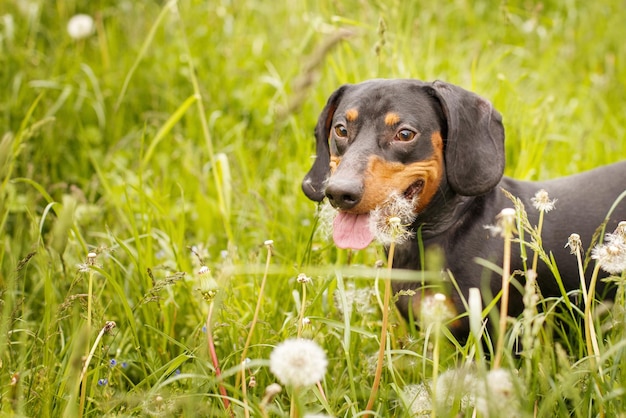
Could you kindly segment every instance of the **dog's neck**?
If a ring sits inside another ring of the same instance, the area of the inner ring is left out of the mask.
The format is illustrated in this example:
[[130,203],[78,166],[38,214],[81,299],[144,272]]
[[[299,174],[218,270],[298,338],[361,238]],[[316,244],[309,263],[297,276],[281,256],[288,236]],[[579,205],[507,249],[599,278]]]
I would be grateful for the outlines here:
[[409,269],[422,269],[420,258],[415,256],[419,251],[419,239],[423,242],[425,246],[436,244],[443,245],[445,241],[462,229],[462,225],[467,215],[475,206],[480,205],[483,200],[479,197],[460,196],[450,191],[446,193],[439,193],[425,210],[417,216],[411,227],[414,233],[412,238],[395,248],[394,267]]

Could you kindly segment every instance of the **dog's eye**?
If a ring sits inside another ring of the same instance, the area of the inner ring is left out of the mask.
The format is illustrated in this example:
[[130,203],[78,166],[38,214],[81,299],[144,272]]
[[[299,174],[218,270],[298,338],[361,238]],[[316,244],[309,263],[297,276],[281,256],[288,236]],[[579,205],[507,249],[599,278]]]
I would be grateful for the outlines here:
[[345,138],[348,136],[348,132],[346,127],[344,125],[340,124],[339,124],[334,127],[335,134],[339,137],[341,138]]
[[416,135],[416,133],[410,130],[406,129],[401,129],[396,135],[396,140],[407,142],[405,141],[411,141]]

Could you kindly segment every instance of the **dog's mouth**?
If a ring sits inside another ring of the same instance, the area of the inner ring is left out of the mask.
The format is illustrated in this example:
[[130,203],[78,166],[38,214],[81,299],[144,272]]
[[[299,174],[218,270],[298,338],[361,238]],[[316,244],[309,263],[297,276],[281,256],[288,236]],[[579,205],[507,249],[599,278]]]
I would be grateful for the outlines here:
[[405,190],[403,194],[405,198],[409,200],[414,200],[412,199],[417,198],[424,188],[425,184],[424,180],[420,179],[413,183]]
[[374,239],[378,239],[385,244],[389,244],[393,238],[386,230],[391,218],[399,218],[402,225],[409,225],[415,220],[417,201],[425,185],[425,181],[420,179],[411,184],[403,193],[393,193],[380,205],[370,212],[364,213],[358,213],[338,212],[333,221],[333,239],[336,246],[340,248],[357,250],[366,248]]

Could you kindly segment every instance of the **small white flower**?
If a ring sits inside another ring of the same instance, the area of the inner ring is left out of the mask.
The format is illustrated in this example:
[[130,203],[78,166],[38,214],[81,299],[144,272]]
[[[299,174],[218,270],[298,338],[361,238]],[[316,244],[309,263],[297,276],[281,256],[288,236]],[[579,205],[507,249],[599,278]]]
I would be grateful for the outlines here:
[[303,339],[291,339],[283,342],[275,347],[270,356],[270,370],[282,384],[297,387],[309,386],[321,381],[326,373],[328,363],[325,352],[318,344],[311,340]]
[[269,239],[264,241],[264,245],[267,247],[272,247],[274,242],[273,240]]
[[535,209],[539,210],[538,211],[547,213],[554,209],[557,199],[551,200],[550,201],[548,193],[545,189],[540,189],[534,196],[531,201]]
[[78,40],[85,38],[91,35],[94,31],[95,27],[93,18],[91,16],[84,14],[77,14],[72,17],[68,22],[67,27],[67,32],[73,39]]
[[204,275],[210,272],[210,269],[205,265],[204,265],[200,267],[197,274],[200,275]]

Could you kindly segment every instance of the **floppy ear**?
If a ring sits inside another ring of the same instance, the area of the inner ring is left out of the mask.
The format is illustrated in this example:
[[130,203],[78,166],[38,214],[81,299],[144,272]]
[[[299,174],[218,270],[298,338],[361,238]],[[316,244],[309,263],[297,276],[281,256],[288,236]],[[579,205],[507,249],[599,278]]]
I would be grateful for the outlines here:
[[505,161],[504,150],[504,129],[501,115],[495,110],[490,102],[475,94],[457,86],[435,80],[431,85],[435,95],[440,102],[448,125],[445,156],[446,172],[449,184],[456,193],[467,196],[475,196],[483,194],[494,188],[500,180],[503,174]]
[[330,172],[330,161],[329,138],[331,125],[334,113],[341,98],[348,85],[344,85],[335,91],[329,98],[325,107],[320,115],[315,129],[316,145],[316,158],[312,167],[305,177],[302,183],[302,190],[309,199],[319,202],[323,200],[325,196],[324,191],[325,187],[325,183]]

